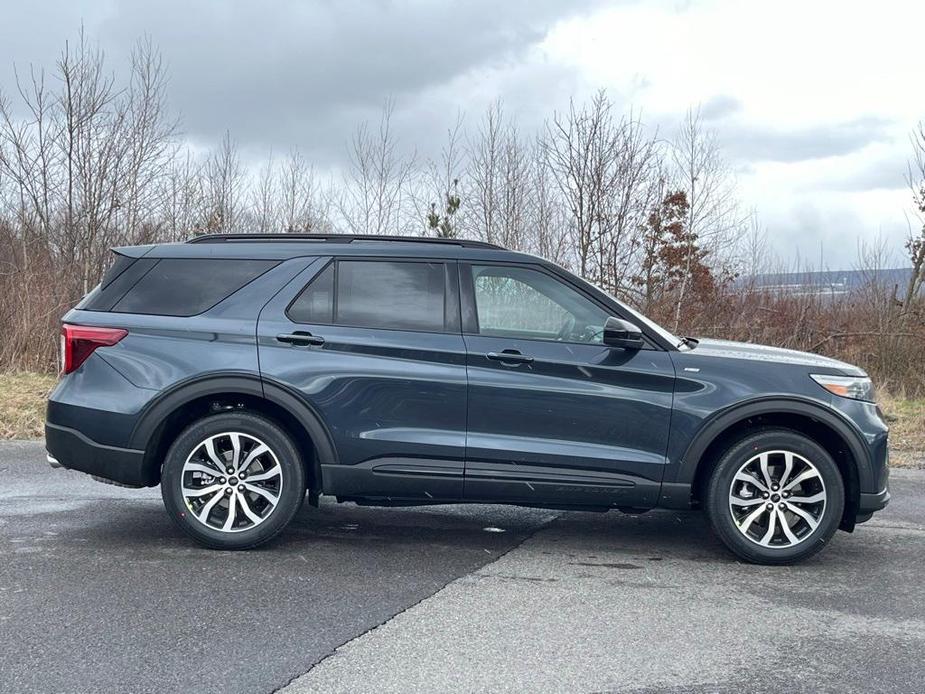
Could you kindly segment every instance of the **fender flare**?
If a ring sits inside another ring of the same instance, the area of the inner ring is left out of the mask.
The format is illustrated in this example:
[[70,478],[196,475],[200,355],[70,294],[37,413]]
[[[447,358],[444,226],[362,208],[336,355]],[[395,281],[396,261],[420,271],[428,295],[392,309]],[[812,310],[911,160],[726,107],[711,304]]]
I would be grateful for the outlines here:
[[184,405],[202,397],[230,393],[240,393],[268,401],[290,414],[307,432],[317,452],[315,464],[320,469],[321,464],[336,464],[338,460],[330,432],[318,412],[296,391],[280,384],[263,380],[257,374],[224,372],[201,376],[178,383],[154,399],[143,409],[133,430],[129,448],[146,451],[146,458],[154,453],[150,445],[152,438],[169,415]]
[[795,398],[772,397],[738,403],[717,414],[700,427],[692,439],[680,461],[676,484],[692,485],[706,450],[723,432],[745,420],[762,415],[785,414],[801,415],[818,421],[836,433],[845,443],[854,460],[859,482],[864,489],[865,482],[872,483],[871,466],[868,451],[854,427],[837,412],[814,401]]

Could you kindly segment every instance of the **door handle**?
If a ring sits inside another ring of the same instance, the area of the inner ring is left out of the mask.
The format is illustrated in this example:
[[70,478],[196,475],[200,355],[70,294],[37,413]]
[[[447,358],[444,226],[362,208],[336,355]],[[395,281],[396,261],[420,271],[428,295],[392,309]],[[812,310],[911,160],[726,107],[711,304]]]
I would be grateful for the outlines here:
[[296,331],[290,334],[280,334],[275,337],[277,341],[290,344],[302,346],[319,345],[323,345],[325,342],[324,337],[312,335],[311,333],[303,331]]
[[523,354],[516,350],[504,350],[500,353],[494,352],[489,352],[486,356],[488,359],[501,362],[503,364],[509,365],[528,364],[533,362],[535,358]]

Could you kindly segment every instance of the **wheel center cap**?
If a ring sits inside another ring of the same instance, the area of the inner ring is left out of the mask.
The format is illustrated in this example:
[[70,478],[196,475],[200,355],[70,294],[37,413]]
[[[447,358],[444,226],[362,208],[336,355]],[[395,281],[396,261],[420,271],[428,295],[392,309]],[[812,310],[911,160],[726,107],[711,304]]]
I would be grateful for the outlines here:
[[772,495],[771,500],[772,502],[776,503],[780,501],[780,495],[776,493]]
[[229,485],[236,485],[238,482],[237,478],[233,476],[231,477],[230,477],[228,481]]

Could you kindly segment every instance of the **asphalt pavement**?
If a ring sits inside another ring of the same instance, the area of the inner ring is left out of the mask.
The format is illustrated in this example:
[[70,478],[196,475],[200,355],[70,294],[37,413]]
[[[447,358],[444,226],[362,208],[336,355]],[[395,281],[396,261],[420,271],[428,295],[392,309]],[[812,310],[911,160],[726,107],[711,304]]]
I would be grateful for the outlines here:
[[274,692],[316,692],[485,691],[561,692],[924,691],[925,674],[925,471],[897,471],[893,476],[894,503],[851,535],[841,532],[817,558],[796,567],[759,567],[739,563],[713,539],[700,513],[653,512],[636,517],[615,513],[556,513],[500,506],[461,506],[382,509],[323,503],[321,510],[305,506],[288,532],[267,548],[238,554],[200,549],[170,524],[156,490],[128,490],[99,484],[82,475],[48,468],[40,443],[0,443],[0,692]]
[[[164,511],[158,489],[131,490],[101,484],[80,473],[50,469],[41,443],[0,443],[0,692],[273,692],[345,643],[439,590],[450,581],[492,562],[554,516],[550,513],[502,507],[465,507],[377,509],[327,503],[317,510],[307,505],[281,538],[265,548],[246,552],[219,552],[199,548],[174,527]],[[498,525],[505,527],[503,533],[483,530]]]

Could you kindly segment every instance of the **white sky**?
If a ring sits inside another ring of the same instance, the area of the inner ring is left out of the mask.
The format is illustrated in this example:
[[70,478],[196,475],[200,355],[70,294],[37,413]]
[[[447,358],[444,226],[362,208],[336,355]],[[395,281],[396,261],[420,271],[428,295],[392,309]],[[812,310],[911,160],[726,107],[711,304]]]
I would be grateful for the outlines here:
[[756,207],[780,254],[818,260],[821,248],[826,264],[843,268],[852,261],[858,241],[882,236],[899,249],[908,229],[904,212],[910,205],[904,178],[909,152],[909,132],[917,120],[925,118],[925,71],[923,34],[925,3],[912,0],[866,2],[717,0],[685,3],[653,2],[614,7],[558,24],[541,45],[549,61],[575,66],[588,84],[612,87],[654,120],[671,123],[688,104],[726,104],[729,110],[711,122],[737,166],[742,200]]

